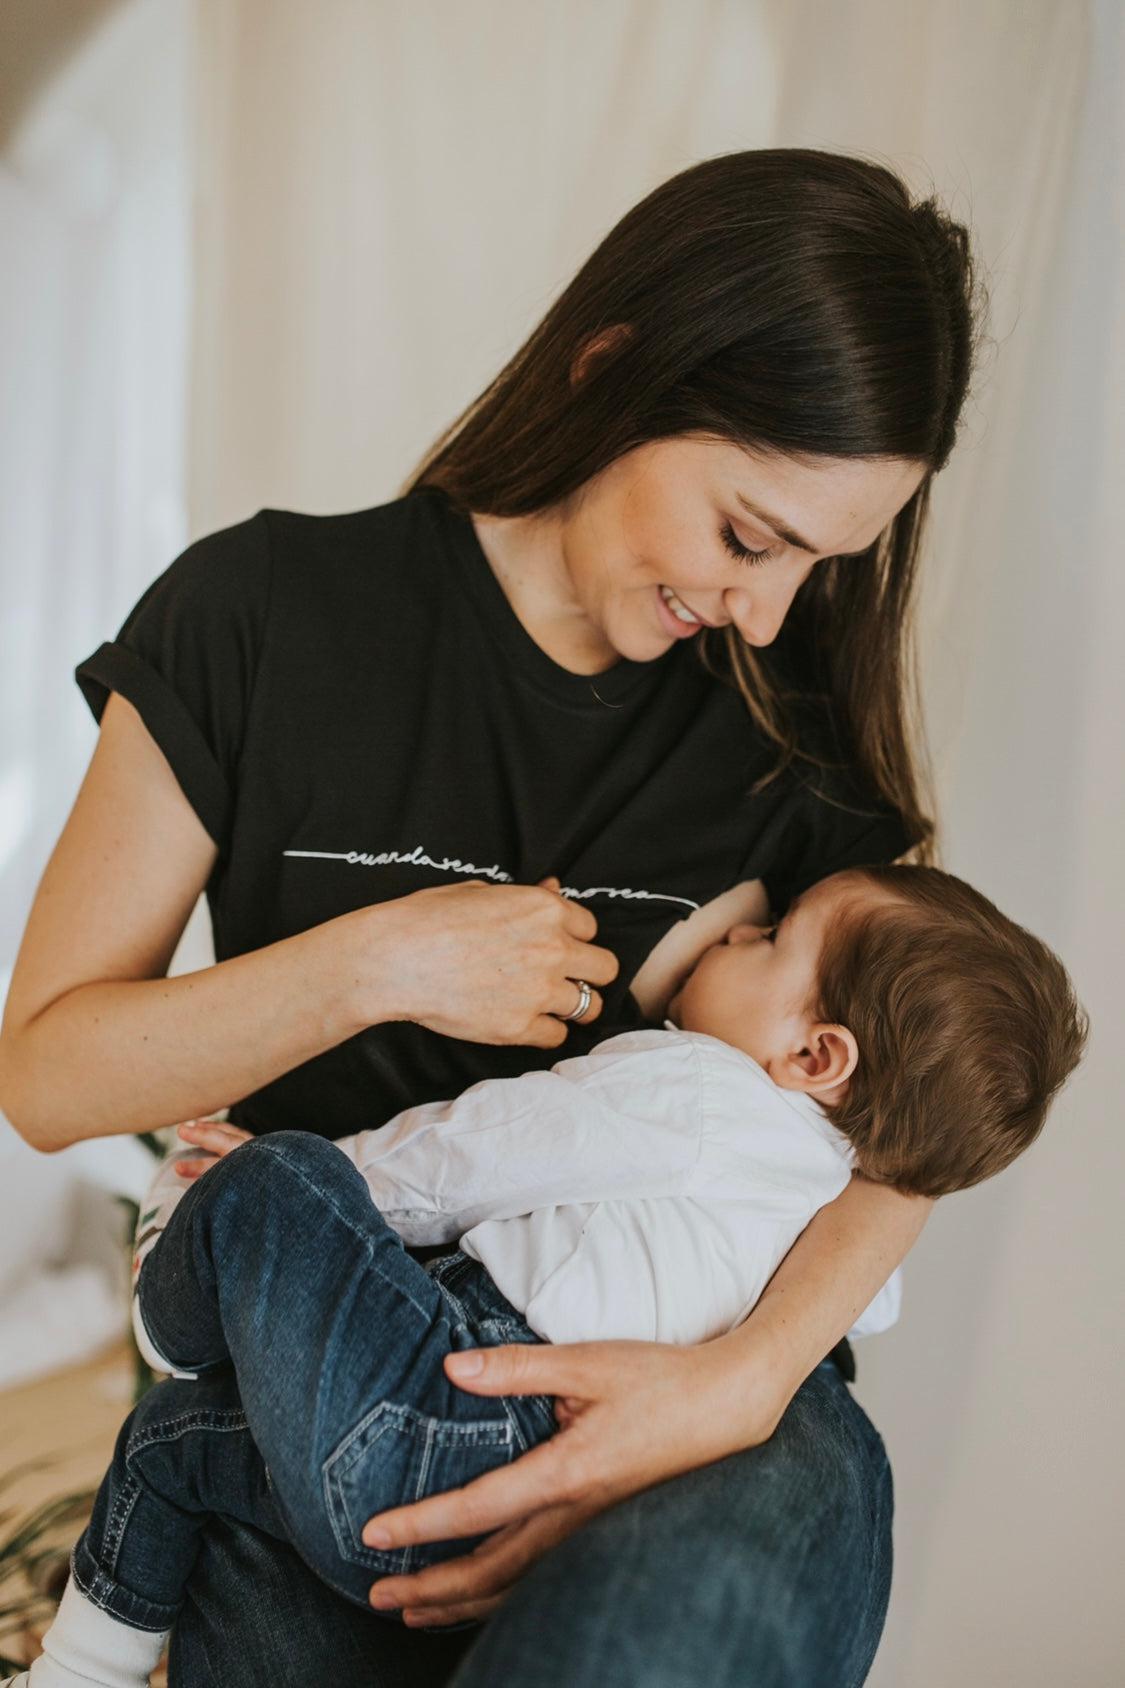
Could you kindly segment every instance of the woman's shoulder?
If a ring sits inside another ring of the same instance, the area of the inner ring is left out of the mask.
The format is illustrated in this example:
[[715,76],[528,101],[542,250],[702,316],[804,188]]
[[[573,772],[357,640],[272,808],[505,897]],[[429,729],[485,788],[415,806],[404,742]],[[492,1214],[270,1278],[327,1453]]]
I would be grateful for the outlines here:
[[448,501],[434,489],[422,487],[400,496],[371,505],[340,512],[317,513],[276,506],[264,506],[253,519],[265,522],[275,555],[336,562],[359,561],[370,563],[404,545],[425,546],[427,541],[440,542],[450,511]]
[[181,615],[216,624],[233,615],[265,615],[277,575],[289,583],[314,588],[334,574],[368,573],[377,565],[426,554],[441,537],[439,501],[416,493],[347,512],[319,513],[265,505],[252,514],[210,529],[189,542],[143,589],[128,618],[127,625],[158,609],[164,616]]
[[[403,593],[415,603],[425,600],[426,560],[441,537],[433,501],[411,495],[363,509],[328,516],[270,507],[202,534],[183,548],[142,590],[117,631],[75,667],[75,678],[96,721],[100,722],[110,691],[118,691],[135,706],[211,836],[224,848],[228,848],[235,794],[253,701],[271,652],[281,640],[286,652],[308,648],[330,667],[343,629],[406,606]],[[389,601],[399,589],[401,605]]]

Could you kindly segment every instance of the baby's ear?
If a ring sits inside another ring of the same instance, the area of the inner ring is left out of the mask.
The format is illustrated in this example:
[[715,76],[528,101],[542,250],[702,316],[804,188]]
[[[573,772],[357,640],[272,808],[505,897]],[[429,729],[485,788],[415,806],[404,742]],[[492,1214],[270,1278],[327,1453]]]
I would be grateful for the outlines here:
[[821,1099],[831,1099],[828,1094],[845,1083],[855,1069],[859,1056],[856,1039],[849,1029],[838,1024],[812,1023],[806,1029],[805,1042],[785,1057],[786,1077],[783,1082],[785,1088],[800,1090]]

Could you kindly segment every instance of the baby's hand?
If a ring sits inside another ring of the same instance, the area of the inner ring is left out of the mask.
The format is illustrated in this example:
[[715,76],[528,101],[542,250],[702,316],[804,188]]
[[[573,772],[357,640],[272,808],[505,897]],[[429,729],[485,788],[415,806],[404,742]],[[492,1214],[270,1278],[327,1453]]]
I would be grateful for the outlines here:
[[252,1137],[252,1133],[222,1121],[199,1119],[183,1123],[178,1128],[178,1135],[191,1144],[209,1150],[211,1159],[198,1158],[175,1163],[175,1170],[183,1177],[194,1180],[211,1168],[219,1160]]

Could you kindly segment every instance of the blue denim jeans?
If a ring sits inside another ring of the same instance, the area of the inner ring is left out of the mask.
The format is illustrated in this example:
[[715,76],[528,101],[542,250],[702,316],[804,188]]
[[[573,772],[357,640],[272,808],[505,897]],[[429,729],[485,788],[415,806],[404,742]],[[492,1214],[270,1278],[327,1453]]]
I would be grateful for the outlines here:
[[803,1384],[771,1441],[640,1492],[597,1516],[530,1567],[486,1623],[413,1631],[366,1606],[367,1586],[383,1572],[469,1552],[477,1538],[381,1553],[363,1547],[358,1533],[371,1512],[468,1481],[555,1431],[547,1397],[476,1398],[447,1383],[439,1361],[450,1348],[537,1339],[482,1269],[459,1251],[422,1267],[379,1218],[355,1169],[321,1140],[285,1132],[243,1146],[190,1190],[141,1273],[142,1311],[159,1348],[200,1381],[162,1383],[143,1400],[125,1426],[91,1523],[74,1553],[75,1577],[93,1598],[130,1622],[166,1628],[187,1585],[172,1637],[171,1688],[261,1688],[328,1680],[337,1688],[489,1688],[504,1680],[535,1688],[716,1688],[862,1684],[881,1634],[890,1586],[892,1483],[881,1439],[827,1360]]
[[168,1379],[145,1395],[127,1419],[73,1562],[75,1581],[87,1596],[133,1627],[161,1630],[173,1626],[208,1517],[220,1512],[292,1545],[318,1577],[369,1613],[369,1587],[382,1574],[411,1569],[466,1551],[457,1540],[379,1551],[363,1545],[360,1532],[371,1514],[465,1484],[551,1436],[558,1429],[548,1397],[480,1398],[455,1388],[441,1364],[450,1350],[512,1341],[540,1342],[479,1264],[459,1251],[423,1267],[373,1205],[364,1179],[336,1146],[308,1133],[274,1133],[239,1147],[190,1188],[140,1270],[138,1293],[145,1326],[164,1357],[197,1380]]

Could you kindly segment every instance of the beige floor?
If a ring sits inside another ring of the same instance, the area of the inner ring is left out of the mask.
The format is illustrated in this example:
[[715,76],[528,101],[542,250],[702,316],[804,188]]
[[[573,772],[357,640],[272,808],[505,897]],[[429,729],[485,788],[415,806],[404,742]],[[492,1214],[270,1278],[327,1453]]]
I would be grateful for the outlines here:
[[5,1497],[5,1506],[15,1505],[24,1510],[54,1496],[96,1484],[105,1469],[118,1430],[132,1402],[132,1365],[129,1347],[123,1342],[94,1360],[0,1392],[0,1468],[7,1473],[30,1461],[50,1460],[49,1468],[27,1472]]
[[[42,1502],[97,1485],[107,1465],[117,1433],[132,1403],[133,1377],[131,1348],[122,1342],[94,1360],[34,1381],[0,1392],[0,1474],[31,1466],[0,1497],[0,1510],[10,1515],[10,1525],[0,1525],[0,1535],[6,1536],[12,1524]],[[78,1529],[72,1525],[57,1539],[60,1547],[68,1548]]]

